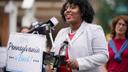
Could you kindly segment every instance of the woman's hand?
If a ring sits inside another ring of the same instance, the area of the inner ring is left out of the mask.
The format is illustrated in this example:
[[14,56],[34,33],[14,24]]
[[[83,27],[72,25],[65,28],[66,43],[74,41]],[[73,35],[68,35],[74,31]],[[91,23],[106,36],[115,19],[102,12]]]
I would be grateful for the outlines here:
[[73,69],[78,69],[79,67],[77,60],[73,59],[69,59],[65,61],[67,61],[67,67]]
[[45,72],[55,72],[54,68],[53,70],[53,65],[46,65],[45,68]]

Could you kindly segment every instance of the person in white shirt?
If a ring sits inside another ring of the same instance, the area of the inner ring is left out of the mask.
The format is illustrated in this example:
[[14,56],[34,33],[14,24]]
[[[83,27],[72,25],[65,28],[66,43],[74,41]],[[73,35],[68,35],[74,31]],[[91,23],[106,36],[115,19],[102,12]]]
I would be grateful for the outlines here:
[[92,24],[92,20],[93,20],[94,13],[93,9],[88,1],[89,0],[67,0],[63,6],[61,10],[61,14],[65,24],[69,24],[69,27],[61,29],[58,33],[55,39],[53,48],[52,49],[55,53],[55,55],[59,54],[61,46],[64,41],[68,41],[68,46],[66,50],[66,57],[65,59],[67,63],[68,64],[60,66],[60,68],[56,71],[61,72],[101,72],[102,70],[101,65],[106,63],[108,60],[108,51],[106,45],[106,40],[102,27],[98,25],[94,24]]

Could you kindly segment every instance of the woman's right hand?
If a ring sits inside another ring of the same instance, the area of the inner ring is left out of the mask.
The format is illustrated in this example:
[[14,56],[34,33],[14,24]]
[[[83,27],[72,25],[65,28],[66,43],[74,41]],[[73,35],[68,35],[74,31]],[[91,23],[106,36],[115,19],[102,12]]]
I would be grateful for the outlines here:
[[53,65],[49,65],[51,64],[45,66],[45,72],[56,72],[54,68],[53,70]]

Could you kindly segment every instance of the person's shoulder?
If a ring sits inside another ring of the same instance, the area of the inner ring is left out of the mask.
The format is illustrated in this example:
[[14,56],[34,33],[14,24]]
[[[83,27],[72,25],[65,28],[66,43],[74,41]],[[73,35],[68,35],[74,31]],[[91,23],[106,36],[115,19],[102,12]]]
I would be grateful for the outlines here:
[[102,29],[102,27],[100,25],[96,24],[88,24],[89,29],[95,30],[98,29]]
[[62,33],[70,29],[68,28],[70,27],[65,27],[67,28],[63,28],[58,31],[61,33]]
[[68,30],[70,28],[68,27],[60,29],[61,31]]

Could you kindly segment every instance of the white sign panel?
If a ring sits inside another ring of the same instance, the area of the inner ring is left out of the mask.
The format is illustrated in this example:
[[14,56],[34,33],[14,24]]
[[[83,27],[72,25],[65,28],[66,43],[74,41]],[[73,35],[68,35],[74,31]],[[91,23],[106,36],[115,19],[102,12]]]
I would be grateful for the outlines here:
[[8,71],[17,72],[41,72],[42,66],[42,58],[43,54],[42,56],[44,49],[45,51],[46,45],[46,36],[44,35],[28,34],[18,33],[14,33],[16,34],[10,34],[10,35],[7,48],[8,48],[7,64],[7,69]]
[[2,68],[6,66],[7,53],[7,48],[3,47],[0,47],[0,68]]

